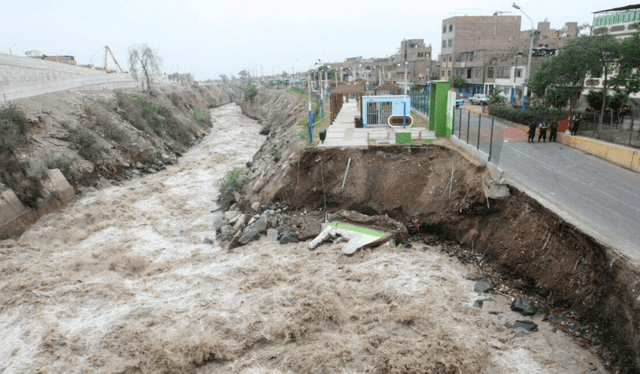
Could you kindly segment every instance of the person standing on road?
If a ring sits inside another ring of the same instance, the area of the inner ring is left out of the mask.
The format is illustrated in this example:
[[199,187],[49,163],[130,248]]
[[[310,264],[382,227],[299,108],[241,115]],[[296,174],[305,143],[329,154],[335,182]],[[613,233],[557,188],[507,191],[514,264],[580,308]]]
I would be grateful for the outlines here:
[[546,142],[546,134],[548,127],[548,123],[547,125],[546,120],[544,120],[540,123],[539,128],[540,126],[540,131],[538,139],[538,142],[540,142],[540,139],[543,139],[543,142]]
[[574,115],[573,120],[573,125],[571,129],[571,135],[574,136],[576,135],[579,128],[580,123],[582,119],[582,117],[580,113],[578,113]]
[[552,121],[550,129],[550,134],[549,138],[550,142],[556,142],[557,140],[557,133],[559,124],[556,118],[555,117]]
[[535,134],[537,126],[535,121],[531,121],[529,126],[528,135],[528,143],[533,143],[535,140]]

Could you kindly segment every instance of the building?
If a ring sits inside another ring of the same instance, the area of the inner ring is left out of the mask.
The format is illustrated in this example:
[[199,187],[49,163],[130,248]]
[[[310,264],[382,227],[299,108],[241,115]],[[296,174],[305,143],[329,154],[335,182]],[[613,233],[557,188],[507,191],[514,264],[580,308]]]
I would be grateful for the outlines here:
[[466,82],[459,91],[468,96],[478,93],[491,94],[497,86],[513,101],[521,99],[527,71],[526,71],[531,35],[534,37],[531,64],[532,73],[545,58],[555,55],[560,48],[579,33],[577,22],[569,22],[561,29],[551,29],[550,24],[546,19],[538,24],[535,30],[520,30],[521,16],[503,16],[496,13],[492,16],[464,16],[448,18],[442,21],[442,51],[439,58],[441,79],[449,79],[449,77],[462,77]]
[[[592,35],[601,32],[605,32],[611,34],[620,39],[625,39],[631,36],[637,31],[635,23],[640,22],[640,4],[636,4],[623,7],[615,8],[593,12],[594,16],[591,29]],[[603,89],[604,76],[599,77],[589,77],[585,82],[585,87],[597,89]],[[640,95],[631,95],[635,98]],[[611,79],[611,75],[607,78]]]
[[615,8],[593,12],[592,33],[595,33],[599,31],[605,31],[619,38],[624,39],[636,32],[635,23],[640,22],[640,4],[636,4],[623,7]]

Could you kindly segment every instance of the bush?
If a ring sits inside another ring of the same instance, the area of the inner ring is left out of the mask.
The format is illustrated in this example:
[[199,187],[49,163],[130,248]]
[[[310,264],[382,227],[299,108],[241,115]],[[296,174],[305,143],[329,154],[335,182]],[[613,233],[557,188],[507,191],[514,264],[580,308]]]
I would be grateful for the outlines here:
[[[604,95],[602,91],[598,91],[590,89],[587,95],[587,101],[589,106],[595,110],[599,112],[602,108]],[[608,94],[607,97],[607,108],[612,100],[612,96]]]
[[74,130],[71,130],[67,139],[75,145],[80,156],[89,161],[97,161],[100,157],[100,153],[104,150],[102,147],[98,146],[96,138],[90,132],[86,132]]
[[199,108],[194,108],[193,111],[195,117],[197,121],[204,123],[210,123],[211,117],[210,113],[207,111],[200,110]]
[[73,177],[70,168],[76,158],[58,157],[59,158],[47,159],[46,161],[48,169],[59,169],[63,175],[69,182],[73,182]]
[[276,149],[272,147],[269,151],[270,155],[272,155],[275,162],[278,162],[281,158],[281,153],[276,150]]
[[258,91],[256,86],[255,85],[251,85],[245,94],[244,99],[247,100],[251,100],[257,95]]
[[248,179],[248,170],[241,168],[236,168],[226,174],[222,181],[218,197],[216,201],[222,208],[222,209],[226,210],[236,201],[235,197],[233,193],[238,191],[244,184]]
[[490,107],[490,112],[493,116],[517,123],[527,125],[532,122],[539,123],[543,120],[558,119],[569,117],[569,113],[555,108],[547,108],[540,106],[533,106],[527,107],[526,111],[522,112],[521,108],[514,108],[505,106]]
[[147,121],[147,122],[153,129],[157,131],[163,127],[163,122],[158,116],[158,112],[159,106],[153,105],[144,97],[136,94],[132,94],[131,97],[134,103],[138,105],[142,115]]

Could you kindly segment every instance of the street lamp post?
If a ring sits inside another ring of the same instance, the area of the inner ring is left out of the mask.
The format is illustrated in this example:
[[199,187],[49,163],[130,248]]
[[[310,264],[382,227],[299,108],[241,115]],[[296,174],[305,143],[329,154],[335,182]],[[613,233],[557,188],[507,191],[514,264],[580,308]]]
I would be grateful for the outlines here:
[[519,10],[530,20],[531,24],[531,35],[529,52],[528,56],[526,76],[524,84],[522,111],[524,112],[526,108],[526,104],[528,87],[528,81],[530,74],[530,70],[532,53],[533,41],[535,33],[532,19],[521,9],[522,8],[513,2],[512,7]]
[[[405,75],[404,91],[403,100],[403,129],[406,129],[406,105],[407,85],[407,68],[408,62],[406,61],[402,64],[404,65]],[[400,65],[399,63],[398,66]]]

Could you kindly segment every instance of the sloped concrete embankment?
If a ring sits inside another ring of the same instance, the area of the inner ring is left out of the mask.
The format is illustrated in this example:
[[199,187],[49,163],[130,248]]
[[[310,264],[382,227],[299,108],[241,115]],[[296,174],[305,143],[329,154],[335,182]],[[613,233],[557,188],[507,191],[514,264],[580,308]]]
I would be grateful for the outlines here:
[[37,168],[39,172],[50,168],[49,175],[42,185],[44,189],[37,203],[27,207],[10,188],[7,181],[0,180],[0,186],[3,190],[0,206],[0,240],[10,237],[20,232],[43,215],[56,209],[72,199],[74,191],[99,188],[103,185],[138,177],[142,174],[157,172],[169,164],[175,163],[184,151],[195,144],[211,129],[212,121],[204,117],[209,109],[230,103],[241,97],[245,86],[231,84],[227,85],[206,85],[198,87],[183,87],[176,85],[158,86],[150,96],[134,90],[115,91],[71,92],[61,92],[13,101],[14,110],[22,114],[25,141],[14,144],[23,168]]

